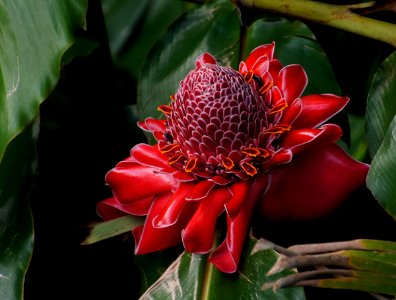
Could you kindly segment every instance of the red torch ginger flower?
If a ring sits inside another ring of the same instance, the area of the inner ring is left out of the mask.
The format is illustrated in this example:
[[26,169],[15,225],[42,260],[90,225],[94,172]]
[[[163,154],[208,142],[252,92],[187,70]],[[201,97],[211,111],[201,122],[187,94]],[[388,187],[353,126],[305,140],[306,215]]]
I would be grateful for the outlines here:
[[[336,208],[346,196],[364,182],[369,166],[353,159],[335,144],[342,134],[341,128],[335,124],[322,124],[345,107],[349,98],[328,94],[301,96],[307,84],[307,75],[300,65],[283,66],[274,56],[274,43],[255,48],[245,61],[240,63],[239,71],[218,64],[210,54],[205,53],[197,59],[195,68],[181,82],[178,90],[171,98],[171,105],[162,105],[158,108],[166,115],[164,120],[149,118],[139,124],[141,128],[152,133],[157,141],[157,145],[138,144],[131,151],[130,157],[120,163],[106,175],[106,180],[112,189],[114,197],[98,203],[98,213],[106,220],[126,214],[146,216],[145,224],[133,230],[138,255],[163,249],[182,242],[186,250],[193,253],[211,253],[209,260],[220,270],[229,273],[236,271],[252,213],[255,208],[269,219],[306,219],[320,217]],[[217,248],[212,249],[217,219],[222,214],[226,216],[227,232],[225,239]]]

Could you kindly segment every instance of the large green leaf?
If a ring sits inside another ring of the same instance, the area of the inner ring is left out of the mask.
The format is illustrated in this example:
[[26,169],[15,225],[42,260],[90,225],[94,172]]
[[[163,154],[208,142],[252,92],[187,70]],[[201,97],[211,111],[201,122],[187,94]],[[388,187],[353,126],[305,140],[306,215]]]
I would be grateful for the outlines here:
[[296,20],[289,20],[282,18],[264,18],[256,21],[247,30],[243,54],[243,59],[256,47],[262,44],[270,43],[274,41],[276,46],[275,51],[277,56],[283,65],[294,64],[299,64],[303,66],[308,76],[309,82],[304,94],[325,93],[329,93],[340,94],[340,88],[337,82],[333,71],[329,63],[326,55],[307,26],[301,22]]
[[87,1],[72,0],[58,1],[48,0],[26,1],[0,0],[0,167],[0,298],[10,300],[22,298],[24,276],[31,256],[33,235],[32,221],[28,204],[28,198],[31,185],[31,178],[35,164],[35,140],[37,136],[37,128],[31,125],[38,112],[40,103],[48,96],[58,80],[62,55],[73,42],[73,34],[77,27],[84,25],[84,18],[87,7]]
[[[277,300],[305,299],[304,293],[301,288],[289,288],[280,290],[276,292],[269,290],[263,291],[261,287],[269,278],[266,277],[266,272],[273,266],[279,255],[271,249],[255,251],[254,247],[257,241],[251,237],[249,244],[241,261],[240,268],[236,274],[225,274],[217,270],[214,266],[207,262],[207,255],[195,255],[184,252],[143,295],[141,299],[158,299],[191,300],[199,299],[204,300],[227,299],[264,299],[268,300],[272,299]],[[277,275],[279,277],[292,273],[288,271]]]
[[375,75],[368,95],[366,119],[367,125],[367,133],[369,152],[372,158],[376,154],[382,143],[389,126],[396,113],[396,64],[396,52],[393,52],[380,66]]
[[33,229],[32,218],[28,203],[28,198],[31,190],[33,177],[36,168],[35,151],[35,142],[38,132],[38,122],[35,122],[34,126],[30,126],[9,144],[0,165],[0,276],[0,299],[5,299],[10,300],[22,298],[24,276],[31,257],[33,242]]
[[58,80],[61,58],[64,52],[73,43],[73,34],[77,27],[83,25],[85,13],[87,6],[87,0],[66,0],[62,1],[46,0],[26,1],[0,0],[0,42],[1,46],[0,59],[0,161],[8,143],[30,123],[38,112],[39,106],[53,88]]
[[186,10],[189,5],[185,2],[176,0],[157,0],[147,1],[125,0],[102,0],[104,14],[110,47],[115,63],[128,71],[136,79],[141,70],[145,58],[151,48],[158,39],[177,18]]
[[367,178],[367,186],[381,205],[392,217],[396,219],[396,151],[395,153],[396,145],[396,115],[395,115],[384,137],[384,139],[373,160]]
[[366,117],[367,121],[367,133],[369,152],[373,159],[372,164],[367,179],[367,185],[375,197],[388,213],[396,219],[396,174],[394,171],[396,167],[396,156],[395,152],[396,140],[396,104],[395,100],[396,96],[396,52],[393,52],[382,64],[376,73],[373,80],[368,97]]
[[149,116],[158,117],[159,113],[156,109],[159,104],[166,104],[170,101],[169,96],[175,93],[178,87],[179,82],[194,66],[195,61],[198,56],[205,52],[209,52],[222,62],[222,63],[235,66],[237,62],[239,50],[240,23],[237,8],[228,1],[218,1],[210,4],[204,5],[198,9],[188,12],[179,19],[172,26],[155,46],[144,64],[140,78],[138,88],[138,106],[140,118],[143,119]]
[[149,4],[149,1],[136,1],[114,0],[101,0],[102,8],[107,31],[110,49],[113,55],[118,53],[130,35]]

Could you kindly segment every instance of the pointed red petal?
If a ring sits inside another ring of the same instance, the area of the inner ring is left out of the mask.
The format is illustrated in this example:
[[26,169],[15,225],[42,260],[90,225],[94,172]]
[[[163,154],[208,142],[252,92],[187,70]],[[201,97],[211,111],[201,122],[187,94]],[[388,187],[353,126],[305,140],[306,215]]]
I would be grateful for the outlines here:
[[217,64],[217,62],[216,60],[211,54],[207,53],[202,53],[197,59],[195,65],[196,65],[196,69],[201,68],[203,65],[208,64]]
[[266,56],[262,56],[258,58],[254,64],[251,69],[254,73],[256,75],[260,77],[260,78],[268,71],[269,67],[269,58]]
[[138,124],[138,126],[142,129],[146,131],[151,131],[149,132],[157,131],[164,132],[166,128],[165,121],[166,120],[158,120],[150,117],[148,118],[147,118],[143,121],[139,121]]
[[274,59],[270,61],[269,68],[268,72],[269,72],[271,76],[273,81],[276,82],[278,81],[278,79],[280,71],[283,67],[283,66],[279,60],[278,59]]
[[172,172],[177,171],[167,163],[168,160],[166,156],[162,154],[158,148],[158,145],[153,146],[146,144],[141,143],[134,146],[131,151],[131,156],[139,163],[143,165],[160,169],[167,172]]
[[266,163],[263,166],[264,169],[268,169],[274,166],[288,163],[292,160],[293,154],[289,149],[280,149],[275,153],[274,153],[272,158]]
[[230,199],[231,195],[230,191],[226,188],[219,187],[219,188],[212,190],[210,194],[205,198],[199,201],[199,206],[186,227],[183,231],[182,234],[183,243],[186,250],[193,253],[208,253],[212,248],[214,240],[215,227],[217,218],[224,210],[224,204]]
[[241,207],[243,205],[249,191],[254,181],[252,180],[243,180],[235,183],[230,186],[230,189],[233,195],[231,199],[226,205],[227,214],[232,218],[233,218],[238,214]]
[[368,165],[356,161],[335,144],[324,144],[313,149],[294,159],[292,163],[283,166],[273,171],[271,186],[265,197],[260,204],[261,213],[267,217],[273,219],[308,219],[320,217],[334,210],[351,192],[364,183],[369,167]]
[[297,98],[291,103],[287,109],[285,109],[281,118],[280,123],[287,124],[293,124],[300,114],[302,110],[302,102],[300,98]]
[[190,201],[193,200],[193,201],[200,200],[206,197],[215,186],[217,184],[208,180],[204,180],[202,181],[201,181],[194,186],[193,186],[191,190],[186,198],[186,200]]
[[302,66],[298,65],[288,65],[280,71],[278,80],[276,84],[281,90],[285,99],[290,105],[295,99],[300,97],[306,86],[308,81],[308,78]]
[[243,74],[242,75],[246,74],[249,70],[248,70],[246,65],[245,62],[241,61],[239,65],[239,73]]
[[297,129],[298,128],[315,127],[323,123],[343,109],[349,101],[349,97],[342,97],[330,94],[323,94],[319,95],[311,95],[302,97],[302,111],[300,115],[294,123],[293,127]]
[[178,184],[169,174],[163,173],[157,173],[155,169],[150,167],[140,165],[134,162],[123,161],[107,173],[105,179],[112,189],[114,197],[122,204],[130,203],[136,201],[149,197],[153,197],[167,191],[176,188]]
[[269,185],[269,177],[265,175],[256,179],[255,183],[251,185],[251,188],[245,196],[244,204],[240,209],[237,215],[233,218],[227,215],[227,235],[224,241],[212,254],[209,259],[220,271],[227,273],[232,273],[236,271],[240,258],[244,242],[247,232],[253,210],[256,204],[263,196],[267,190]]
[[340,127],[336,125],[332,124],[327,124],[319,128],[313,128],[293,130],[286,134],[281,143],[281,147],[288,149],[292,151],[294,155],[302,151],[305,151],[309,147],[311,147],[320,143],[333,143],[337,141],[342,135],[342,131]]
[[272,60],[274,55],[275,44],[274,42],[272,43],[259,46],[252,50],[246,60],[246,65],[248,69],[248,70],[252,70],[253,67],[259,58],[265,56]]
[[116,198],[109,198],[104,200],[97,203],[96,208],[97,213],[104,221],[115,219],[126,215],[126,213],[116,208],[113,207],[119,203],[114,199]]
[[183,171],[178,170],[172,173],[172,177],[176,179],[177,181],[186,182],[192,181],[196,179],[195,178],[191,173],[187,173]]
[[135,254],[144,254],[160,250],[179,244],[181,241],[181,232],[186,223],[190,218],[196,207],[185,205],[177,222],[169,227],[159,228],[153,226],[153,220],[164,208],[164,207],[168,202],[171,195],[167,194],[168,195],[161,196],[154,200],[151,207],[143,227],[137,227],[132,231],[135,239]]
[[114,219],[123,216],[127,214],[138,216],[142,216],[147,215],[152,202],[153,198],[152,196],[146,198],[140,199],[132,203],[126,204],[122,204],[114,198],[109,198],[102,201],[98,203],[96,208],[99,216],[106,220]]
[[185,183],[180,185],[179,189],[175,191],[175,192],[167,202],[164,206],[161,211],[153,220],[153,226],[161,228],[164,227],[168,227],[176,223],[183,208],[186,203],[186,198],[191,188],[193,188],[194,184],[189,183]]

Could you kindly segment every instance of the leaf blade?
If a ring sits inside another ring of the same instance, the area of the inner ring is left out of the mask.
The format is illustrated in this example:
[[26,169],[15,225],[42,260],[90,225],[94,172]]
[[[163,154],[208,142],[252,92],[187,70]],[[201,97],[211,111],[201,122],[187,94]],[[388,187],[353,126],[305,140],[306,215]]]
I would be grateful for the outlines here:
[[112,220],[96,224],[91,230],[89,234],[82,243],[82,245],[88,245],[119,235],[127,232],[131,230],[136,227],[144,224],[144,218],[141,218],[130,215],[128,215]]
[[375,74],[369,91],[367,103],[366,116],[366,132],[368,140],[368,146],[370,155],[373,159],[379,149],[384,139],[385,135],[392,120],[396,113],[396,103],[394,100],[396,96],[396,70],[394,67],[396,63],[396,52],[393,52],[381,65]]
[[384,140],[382,144],[374,157],[366,180],[367,186],[371,191],[382,207],[396,220],[396,199],[394,196],[396,193],[396,174],[394,171],[396,168],[396,155],[393,153],[396,146],[396,115],[395,115],[384,137]]
[[46,98],[57,82],[59,74],[61,58],[63,54],[73,41],[73,31],[78,27],[84,25],[84,18],[87,6],[87,1],[70,0],[66,1],[55,1],[42,0],[33,2],[29,1],[14,1],[4,0],[0,8],[0,33],[2,48],[0,59],[0,76],[3,82],[0,92],[0,161],[2,158],[7,144],[30,123],[38,112],[39,104]]
[[36,123],[30,126],[9,144],[0,165],[0,208],[0,298],[12,300],[15,299],[22,299],[24,278],[32,254],[33,244],[33,222],[31,212],[28,203],[28,199],[33,186],[34,177],[36,172],[35,143],[38,134],[37,129],[38,123],[36,119]]

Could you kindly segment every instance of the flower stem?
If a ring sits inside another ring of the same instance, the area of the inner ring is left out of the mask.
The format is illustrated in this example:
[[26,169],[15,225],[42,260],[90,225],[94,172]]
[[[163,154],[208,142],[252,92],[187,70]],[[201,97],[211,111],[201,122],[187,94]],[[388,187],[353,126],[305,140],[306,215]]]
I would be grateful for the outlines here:
[[355,13],[351,10],[351,6],[345,5],[336,5],[307,0],[239,0],[242,4],[249,7],[261,9],[288,16],[315,22],[347,31],[370,38],[385,42],[396,47],[396,25],[386,22],[362,16]]
[[214,269],[214,265],[207,260],[209,259],[207,259],[205,268],[204,272],[203,285],[202,289],[201,296],[200,300],[208,300],[210,297],[210,286],[213,274]]

